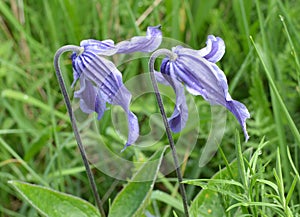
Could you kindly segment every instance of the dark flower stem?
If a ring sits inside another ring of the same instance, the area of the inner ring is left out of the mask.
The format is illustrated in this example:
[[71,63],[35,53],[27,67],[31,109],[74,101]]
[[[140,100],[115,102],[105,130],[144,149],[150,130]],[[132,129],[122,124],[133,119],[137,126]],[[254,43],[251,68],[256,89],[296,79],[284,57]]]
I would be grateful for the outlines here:
[[172,62],[172,59],[176,58],[176,54],[172,53],[170,50],[164,49],[159,49],[152,54],[149,61],[149,65],[150,75],[152,83],[156,97],[158,104],[163,120],[166,129],[166,133],[168,138],[170,147],[171,149],[175,167],[176,172],[179,183],[180,192],[182,197],[183,204],[185,216],[189,217],[187,198],[185,188],[183,183],[182,182],[183,180],[179,164],[176,150],[172,136],[170,127],[167,119],[162,100],[158,87],[157,83],[154,72],[155,74],[154,64],[157,57],[161,55],[165,55],[169,57]]
[[78,53],[82,52],[81,51],[81,48],[77,46],[71,45],[66,45],[57,50],[54,57],[54,65],[56,73],[57,78],[60,86],[61,91],[63,95],[67,109],[71,122],[71,123],[81,156],[85,167],[88,178],[95,200],[97,206],[100,213],[102,217],[106,216],[100,197],[98,193],[94,177],[89,164],[85,150],[83,146],[81,138],[79,133],[74,115],[71,104],[69,96],[63,79],[59,64],[59,59],[60,57],[64,52],[71,51]]

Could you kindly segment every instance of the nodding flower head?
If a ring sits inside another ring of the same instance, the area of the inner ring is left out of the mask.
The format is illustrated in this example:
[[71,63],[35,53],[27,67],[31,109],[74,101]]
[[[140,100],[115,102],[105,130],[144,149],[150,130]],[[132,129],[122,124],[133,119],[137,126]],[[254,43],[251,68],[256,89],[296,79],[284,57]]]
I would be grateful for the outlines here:
[[209,35],[206,43],[206,47],[200,50],[195,50],[179,46],[172,48],[173,56],[171,57],[166,57],[162,62],[160,69],[161,73],[155,72],[159,82],[172,86],[176,94],[176,103],[173,114],[168,120],[172,131],[177,132],[181,131],[185,125],[188,117],[188,113],[183,86],[184,85],[189,93],[196,95],[200,95],[212,105],[222,105],[232,112],[242,127],[247,142],[249,137],[246,128],[246,119],[250,117],[250,115],[246,107],[241,103],[232,99],[228,91],[228,87],[227,80],[224,73],[216,64],[223,56],[225,52],[225,46],[224,42],[221,38]]
[[104,56],[111,56],[118,53],[147,52],[151,52],[158,48],[162,40],[162,36],[159,25],[155,27],[148,27],[146,36],[139,36],[131,38],[131,40],[121,42],[116,44],[110,39],[102,41],[91,39],[81,41],[82,52],[78,53],[73,53],[72,57],[73,73],[74,80],[72,85],[73,87],[78,79],[80,82],[80,89],[74,93],[75,98],[80,98],[80,107],[83,112],[88,113],[96,112],[99,120],[101,118],[106,109],[106,103],[121,106],[127,114],[128,122],[128,139],[125,148],[135,142],[139,135],[139,129],[137,117],[130,111],[129,107],[131,99],[131,94],[122,82],[122,74],[111,61],[107,60]]

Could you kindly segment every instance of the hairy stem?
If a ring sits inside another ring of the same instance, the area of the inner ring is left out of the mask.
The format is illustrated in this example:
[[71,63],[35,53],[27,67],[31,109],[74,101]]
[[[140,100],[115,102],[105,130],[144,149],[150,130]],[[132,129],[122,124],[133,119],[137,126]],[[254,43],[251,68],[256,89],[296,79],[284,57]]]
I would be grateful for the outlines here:
[[80,53],[81,49],[80,47],[72,45],[66,45],[57,50],[54,57],[54,65],[56,73],[57,78],[60,86],[61,91],[63,95],[67,109],[71,122],[71,123],[73,130],[77,143],[86,171],[88,178],[95,200],[97,206],[100,213],[102,217],[105,217],[106,215],[99,195],[97,189],[93,173],[92,174],[91,168],[89,164],[85,150],[83,146],[82,142],[77,126],[74,114],[72,108],[71,103],[62,75],[59,63],[60,56],[65,52],[72,51],[78,53]]
[[171,132],[171,130],[167,119],[162,100],[158,87],[157,82],[155,77],[155,73],[154,64],[157,57],[161,55],[165,55],[169,57],[171,60],[175,58],[176,54],[172,53],[170,50],[164,49],[159,49],[152,54],[149,61],[149,65],[150,75],[152,83],[156,97],[158,104],[163,120],[165,126],[166,132],[171,150],[177,176],[179,183],[180,192],[182,197],[183,204],[185,215],[187,217],[189,217],[187,198],[185,188],[183,183],[182,182],[183,180],[182,175],[180,169],[179,163],[176,150]]

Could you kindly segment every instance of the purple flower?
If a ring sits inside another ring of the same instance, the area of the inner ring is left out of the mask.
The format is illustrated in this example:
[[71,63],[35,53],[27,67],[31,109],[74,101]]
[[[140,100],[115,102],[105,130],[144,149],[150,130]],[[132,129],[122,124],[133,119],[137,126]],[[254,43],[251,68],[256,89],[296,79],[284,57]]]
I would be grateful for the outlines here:
[[79,78],[80,82],[80,89],[74,93],[74,97],[79,98],[80,100],[80,107],[83,112],[88,113],[96,112],[100,120],[106,109],[106,103],[121,106],[127,114],[128,122],[128,139],[125,148],[135,142],[139,135],[139,129],[137,117],[129,110],[129,107],[131,99],[131,94],[122,82],[122,74],[111,61],[107,60],[104,56],[111,56],[118,53],[145,52],[151,52],[158,48],[162,40],[162,36],[159,25],[155,27],[148,27],[146,36],[142,36],[134,37],[130,40],[121,42],[115,45],[112,40],[99,41],[92,39],[81,41],[80,45],[82,49],[82,52],[78,54],[74,53],[72,56],[73,74],[74,80],[72,86],[73,86]]
[[239,122],[242,127],[246,140],[247,141],[249,137],[246,128],[246,119],[250,117],[250,115],[246,107],[241,103],[232,99],[228,91],[228,87],[227,80],[224,73],[215,63],[221,59],[225,52],[225,46],[224,42],[221,38],[209,35],[206,43],[206,47],[200,50],[195,50],[178,46],[172,49],[174,56],[170,58],[166,58],[162,61],[161,68],[161,74],[156,71],[156,76],[158,76],[158,81],[165,84],[171,85],[175,91],[176,95],[176,102],[173,114],[168,120],[172,131],[178,132],[184,128],[188,117],[187,108],[182,84],[184,84],[188,92],[194,95],[200,95],[212,105],[222,105],[232,112]]

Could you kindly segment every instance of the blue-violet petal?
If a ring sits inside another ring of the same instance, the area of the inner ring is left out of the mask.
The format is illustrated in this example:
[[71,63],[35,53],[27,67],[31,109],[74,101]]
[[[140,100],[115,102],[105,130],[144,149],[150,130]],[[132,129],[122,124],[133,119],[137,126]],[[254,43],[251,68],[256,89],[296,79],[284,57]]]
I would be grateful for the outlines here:
[[147,28],[147,35],[145,36],[137,36],[130,39],[132,40],[127,41],[123,41],[119,43],[116,45],[117,49],[117,53],[122,53],[143,52],[151,52],[155,50],[160,46],[162,39],[162,34],[160,28],[162,27],[158,26],[151,26]]
[[213,36],[214,35],[209,35],[207,39],[206,46],[206,47],[198,51],[200,55],[201,56],[211,62],[214,63],[218,62],[223,56],[225,52],[225,44],[222,38]]

